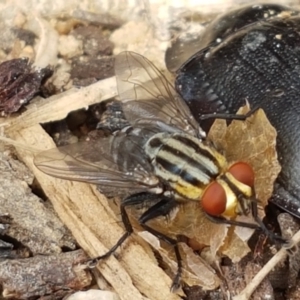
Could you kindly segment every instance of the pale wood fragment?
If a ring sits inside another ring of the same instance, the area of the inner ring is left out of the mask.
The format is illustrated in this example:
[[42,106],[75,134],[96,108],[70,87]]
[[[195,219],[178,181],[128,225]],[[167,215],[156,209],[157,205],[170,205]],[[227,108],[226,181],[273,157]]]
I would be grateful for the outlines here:
[[33,125],[38,124],[57,121],[63,119],[72,111],[86,108],[90,105],[104,101],[114,97],[117,95],[116,82],[115,77],[111,77],[97,82],[87,87],[79,89],[73,88],[63,93],[44,99],[37,99],[27,106],[25,112],[18,116],[10,119],[10,124],[7,128],[8,132],[18,131],[23,128],[27,128]]
[[[98,192],[97,187],[88,184],[63,180],[51,177],[40,172],[33,164],[34,153],[23,148],[17,148],[17,152],[20,158],[30,169],[51,201],[59,217],[70,230],[80,246],[92,257],[105,253],[120,237],[124,231],[113,212],[109,207],[106,198]],[[145,249],[131,238],[118,252],[118,259],[112,257],[99,264],[98,268],[106,280],[110,283],[121,299],[145,299],[144,295],[150,299],[179,299],[178,295],[170,292],[172,280],[157,265],[156,261],[149,255]],[[36,107],[30,106],[27,112],[11,121],[11,126],[6,127],[7,136],[25,145],[29,148],[33,147],[42,150],[49,149],[55,147],[53,141],[38,123],[42,123],[63,118],[71,111],[80,108],[79,98],[84,98],[86,89],[70,92],[70,96],[74,101],[68,99],[69,92],[62,95],[48,104]],[[98,102],[109,96],[102,94],[103,98],[98,97]],[[92,101],[87,100],[83,106]],[[95,98],[97,93],[91,92]],[[113,95],[114,91],[108,94]],[[11,120],[6,120],[7,124]]]

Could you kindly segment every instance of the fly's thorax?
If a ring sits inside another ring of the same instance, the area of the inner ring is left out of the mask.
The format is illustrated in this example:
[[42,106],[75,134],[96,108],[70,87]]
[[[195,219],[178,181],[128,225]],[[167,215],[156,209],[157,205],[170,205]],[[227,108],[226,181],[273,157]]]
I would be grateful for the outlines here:
[[206,186],[220,174],[225,168],[227,164],[224,156],[218,152],[215,148],[196,138],[190,135],[181,133],[164,133],[157,133],[149,139],[145,145],[145,152],[149,158],[153,166],[155,175],[165,182],[174,192],[174,194],[183,199],[190,200],[199,200]]

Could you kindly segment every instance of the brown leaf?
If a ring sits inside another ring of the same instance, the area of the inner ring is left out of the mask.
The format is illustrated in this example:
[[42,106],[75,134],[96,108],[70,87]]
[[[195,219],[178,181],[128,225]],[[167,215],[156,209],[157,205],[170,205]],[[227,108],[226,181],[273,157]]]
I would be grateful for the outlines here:
[[[257,197],[261,202],[263,208],[266,206],[273,190],[273,184],[281,169],[277,159],[276,146],[276,138],[277,134],[275,129],[269,122],[264,112],[260,109],[255,113],[244,121],[233,121],[227,128],[225,120],[216,120],[209,133],[209,138],[216,144],[218,149],[223,149],[228,162],[243,161],[247,162],[253,167],[255,174],[255,186]],[[243,107],[238,112],[238,114],[244,114],[248,111],[247,107]]]
[[[214,143],[218,149],[223,149],[226,157],[229,163],[239,161],[244,161],[248,163],[253,167],[255,174],[255,185],[256,195],[260,202],[260,208],[259,213],[260,217],[264,216],[264,208],[267,204],[273,190],[273,184],[277,177],[281,169],[277,159],[276,146],[276,131],[269,122],[264,112],[260,109],[255,113],[244,121],[235,120],[227,127],[225,120],[216,120],[211,129],[208,136]],[[249,252],[249,248],[246,242],[253,230],[249,229],[236,227],[234,231],[230,230],[226,241],[220,250],[224,254],[231,258],[233,261],[237,262]],[[248,107],[242,107],[237,114],[244,114],[248,112]],[[251,217],[243,216],[243,221],[252,222]]]
[[[180,243],[179,246],[183,261],[183,272],[182,277],[185,282],[190,286],[200,286],[207,290],[214,290],[220,285],[220,281],[214,270],[199,256],[194,253],[193,249],[192,249],[184,243]],[[167,265],[169,269],[167,272],[170,272],[174,278],[178,268],[176,259],[172,248],[170,249],[163,248],[159,239],[148,232],[144,231],[139,233],[140,237],[141,236],[158,251]]]

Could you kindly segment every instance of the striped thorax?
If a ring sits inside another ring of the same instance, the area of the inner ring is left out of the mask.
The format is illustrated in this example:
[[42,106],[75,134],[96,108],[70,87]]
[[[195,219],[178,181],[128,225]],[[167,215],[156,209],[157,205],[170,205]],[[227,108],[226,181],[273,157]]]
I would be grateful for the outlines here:
[[211,215],[220,215],[228,217],[234,217],[238,214],[247,214],[249,211],[250,201],[244,199],[249,199],[253,194],[254,174],[251,167],[247,164],[242,162],[229,165],[223,155],[207,140],[203,141],[187,134],[177,133],[172,134],[168,133],[157,133],[149,139],[145,145],[145,151],[151,161],[154,168],[154,172],[172,191],[177,201],[200,201],[204,211]]

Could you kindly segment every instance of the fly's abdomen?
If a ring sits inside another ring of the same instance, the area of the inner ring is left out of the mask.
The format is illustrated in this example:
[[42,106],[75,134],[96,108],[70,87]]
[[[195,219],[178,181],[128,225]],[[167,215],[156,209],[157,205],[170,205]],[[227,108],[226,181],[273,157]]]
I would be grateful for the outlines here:
[[154,167],[155,174],[168,184],[172,190],[182,198],[189,200],[199,200],[206,186],[220,174],[226,165],[226,159],[217,150],[194,137],[184,134],[180,134],[158,133],[148,140],[145,146],[145,151]]

